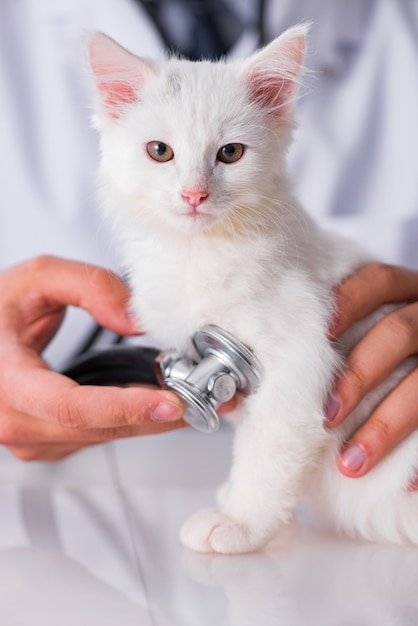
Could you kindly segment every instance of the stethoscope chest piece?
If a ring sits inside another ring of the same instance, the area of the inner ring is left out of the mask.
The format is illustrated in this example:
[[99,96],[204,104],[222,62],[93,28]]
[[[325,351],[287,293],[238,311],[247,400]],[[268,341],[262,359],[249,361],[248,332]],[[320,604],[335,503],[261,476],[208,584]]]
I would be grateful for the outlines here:
[[155,348],[129,345],[118,345],[102,350],[90,350],[77,355],[62,373],[81,384],[96,385],[123,385],[133,383],[157,384],[176,393],[186,405],[185,420],[197,429],[206,433],[215,432],[219,427],[219,418],[216,412],[220,405],[228,401],[238,392],[244,395],[248,395],[256,390],[261,381],[263,372],[262,366],[252,352],[230,333],[214,325],[207,325],[198,331],[192,338],[196,354],[192,359],[172,350],[161,352]]
[[207,433],[214,433],[219,427],[220,422],[216,411],[219,406],[231,399],[238,392],[244,395],[248,395],[256,390],[261,381],[263,372],[261,364],[252,352],[230,333],[214,325],[208,325],[196,332],[192,339],[200,359],[196,360],[187,358],[173,350],[160,353],[156,360],[156,373],[161,386],[174,392],[182,399],[186,406],[185,420],[198,430]]

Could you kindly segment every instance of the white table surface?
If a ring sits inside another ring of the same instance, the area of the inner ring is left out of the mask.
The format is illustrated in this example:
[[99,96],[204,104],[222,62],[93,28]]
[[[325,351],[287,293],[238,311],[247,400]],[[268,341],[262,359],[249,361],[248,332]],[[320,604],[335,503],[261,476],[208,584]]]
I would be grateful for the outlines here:
[[189,429],[165,435],[115,442],[83,451],[58,464],[24,463],[16,460],[0,448],[0,626],[278,626],[418,626],[418,548],[402,548],[351,542],[334,537],[306,510],[297,510],[295,523],[261,553],[238,556],[196,554],[183,549],[178,540],[178,529],[184,519],[199,507],[213,504],[216,488],[227,473],[231,435],[226,427],[214,436],[204,436]]

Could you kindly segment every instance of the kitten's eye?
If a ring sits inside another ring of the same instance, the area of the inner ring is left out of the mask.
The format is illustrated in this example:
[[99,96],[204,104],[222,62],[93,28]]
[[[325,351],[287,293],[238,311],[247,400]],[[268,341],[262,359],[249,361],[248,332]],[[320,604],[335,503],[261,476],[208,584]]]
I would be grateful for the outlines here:
[[149,155],[153,160],[161,162],[165,162],[169,161],[174,157],[174,153],[171,147],[163,142],[156,141],[152,141],[147,144],[146,148]]
[[217,154],[217,160],[227,164],[235,162],[239,160],[243,156],[244,150],[244,145],[240,143],[230,143],[220,148]]

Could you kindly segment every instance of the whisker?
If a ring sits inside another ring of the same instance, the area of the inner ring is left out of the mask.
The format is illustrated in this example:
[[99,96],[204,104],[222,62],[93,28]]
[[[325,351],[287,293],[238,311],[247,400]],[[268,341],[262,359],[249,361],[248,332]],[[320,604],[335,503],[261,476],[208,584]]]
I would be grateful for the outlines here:
[[306,239],[307,233],[307,221],[303,214],[297,210],[297,204],[296,206],[291,203],[259,194],[255,197],[259,200],[266,200],[265,204],[261,203],[256,205],[252,203],[235,201],[231,204],[228,219],[231,226],[236,223],[241,225],[240,234],[246,234],[247,237],[259,238],[265,235],[267,229],[281,235],[281,248],[283,256],[292,256],[297,263],[300,259],[300,247],[298,243],[294,229],[288,219],[289,215],[298,223],[298,232],[302,232]]

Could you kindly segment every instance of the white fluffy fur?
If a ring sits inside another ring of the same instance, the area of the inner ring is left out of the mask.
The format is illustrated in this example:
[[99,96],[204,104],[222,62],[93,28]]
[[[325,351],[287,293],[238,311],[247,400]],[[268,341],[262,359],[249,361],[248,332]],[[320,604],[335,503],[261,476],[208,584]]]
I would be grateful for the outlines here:
[[[370,259],[354,245],[319,229],[304,212],[291,193],[285,167],[285,153],[291,137],[293,101],[303,56],[305,27],[295,27],[247,60],[197,63],[171,58],[158,65],[135,58],[101,33],[92,37],[89,57],[99,92],[96,124],[101,132],[102,161],[101,176],[108,212],[114,219],[121,237],[123,255],[133,294],[131,303],[144,328],[160,345],[186,350],[189,337],[205,323],[214,323],[228,330],[250,347],[264,365],[265,377],[259,390],[245,401],[236,429],[233,464],[229,480],[222,490],[220,511],[202,511],[185,524],[180,534],[184,544],[196,550],[232,553],[258,549],[286,523],[305,488],[328,520],[341,531],[375,540],[418,543],[418,495],[405,491],[417,463],[418,432],[404,442],[364,479],[352,480],[338,473],[335,460],[339,446],[394,384],[394,378],[379,387],[337,430],[325,431],[323,408],[343,355],[374,321],[360,322],[341,339],[339,351],[325,338],[332,305],[332,288],[348,274]],[[242,159],[227,165],[215,159],[220,146],[238,141],[246,146]],[[145,150],[149,141],[161,141],[172,147],[175,158],[162,164],[151,159]],[[181,195],[185,189],[205,188],[209,195],[194,215]],[[406,363],[397,378],[413,366]]]

